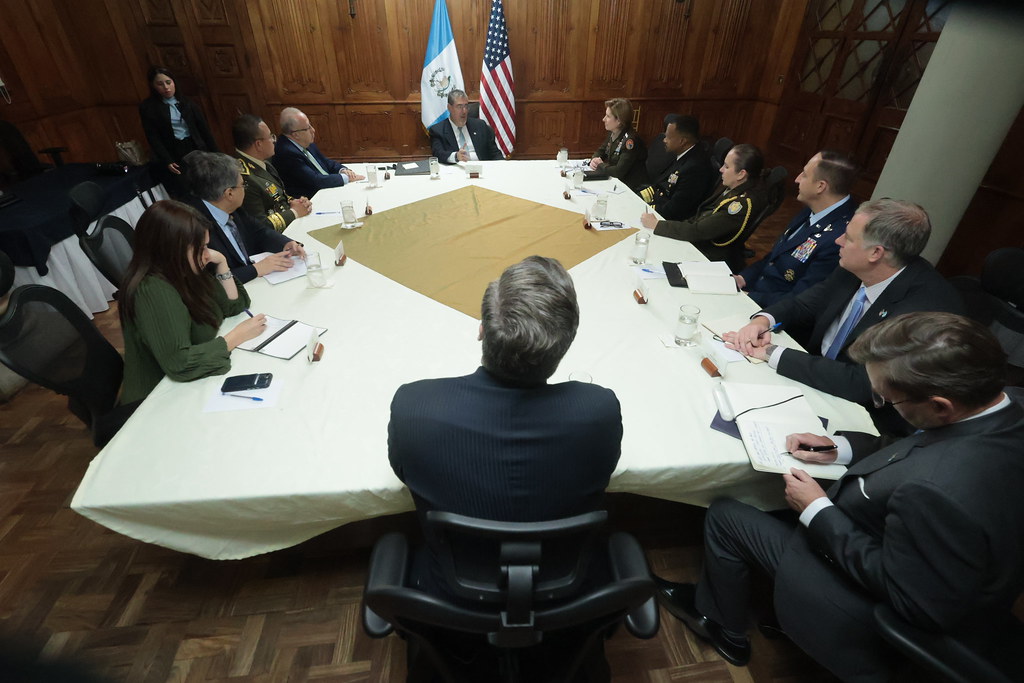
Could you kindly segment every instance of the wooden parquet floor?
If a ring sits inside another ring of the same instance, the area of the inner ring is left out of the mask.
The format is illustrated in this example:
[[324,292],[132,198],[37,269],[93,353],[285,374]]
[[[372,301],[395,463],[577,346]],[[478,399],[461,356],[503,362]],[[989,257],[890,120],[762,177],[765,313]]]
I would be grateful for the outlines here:
[[[370,545],[384,530],[403,529],[415,534],[415,520],[408,514],[350,525],[289,549],[240,561],[209,561],[129,539],[77,515],[67,506],[95,451],[84,427],[67,410],[63,398],[31,385],[0,407],[0,640],[0,656],[70,660],[102,680],[139,683],[231,681],[237,683],[274,683],[283,681],[394,682],[405,680],[405,651],[397,636],[373,641],[363,633],[358,611]],[[732,668],[664,611],[661,633],[650,641],[639,641],[621,630],[606,645],[614,682],[676,682],[797,683],[835,680],[789,643],[754,637],[754,659],[748,668]],[[647,548],[653,571],[670,579],[693,580],[698,576],[702,550],[700,538],[701,509],[626,495],[610,497],[614,525],[633,531]],[[98,327],[121,348],[115,309],[97,316]],[[784,206],[775,235],[793,213]],[[0,669],[0,680],[35,680],[7,677]],[[72,680],[68,675],[46,680]]]

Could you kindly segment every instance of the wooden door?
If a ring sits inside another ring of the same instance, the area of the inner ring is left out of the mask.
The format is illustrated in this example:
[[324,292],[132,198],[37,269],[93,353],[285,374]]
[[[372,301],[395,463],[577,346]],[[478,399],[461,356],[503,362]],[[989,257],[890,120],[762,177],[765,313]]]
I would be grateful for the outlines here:
[[865,169],[853,192],[862,199],[871,194],[953,3],[940,0],[814,0],[809,7],[769,147],[772,163],[784,164],[792,173],[797,172],[808,159],[824,147],[850,152]]

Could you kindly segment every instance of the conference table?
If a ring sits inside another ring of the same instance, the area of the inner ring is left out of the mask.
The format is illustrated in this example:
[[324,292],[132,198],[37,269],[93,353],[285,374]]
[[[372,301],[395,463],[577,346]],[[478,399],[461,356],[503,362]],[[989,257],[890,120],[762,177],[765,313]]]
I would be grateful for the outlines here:
[[[645,204],[614,180],[588,182],[564,199],[565,182],[555,161],[483,162],[481,178],[470,178],[462,166],[443,166],[440,177],[396,176],[374,188],[363,182],[321,191],[313,198],[314,214],[294,221],[285,233],[321,254],[331,282],[329,288],[311,288],[306,276],[271,286],[262,277],[246,285],[253,311],[323,327],[324,358],[311,364],[302,353],[288,361],[235,349],[230,374],[273,372],[272,392],[263,404],[237,398],[227,411],[219,391],[222,375],[183,384],[164,378],[116,437],[93,460],[72,502],[72,509],[129,537],[213,559],[237,559],[288,547],[347,523],[414,509],[412,499],[388,463],[387,434],[390,401],[399,385],[419,379],[470,374],[480,365],[478,306],[485,282],[528,253],[564,258],[578,293],[581,320],[575,341],[550,381],[589,380],[614,390],[620,402],[624,429],[621,457],[608,489],[704,506],[719,496],[731,496],[765,508],[783,507],[781,476],[753,471],[740,439],[709,428],[717,409],[711,393],[715,381],[699,366],[711,334],[697,348],[676,347],[671,338],[680,304],[699,305],[704,320],[744,322],[758,307],[744,295],[697,294],[661,279],[646,280],[649,303],[639,305],[633,295],[639,274],[629,259],[636,229],[596,233],[583,228],[582,214],[592,208],[599,192],[608,193],[608,219],[637,227]],[[834,430],[875,431],[864,408],[781,378],[766,365],[741,361],[728,363],[724,382],[791,385]],[[691,244],[653,236],[646,262],[705,260]],[[543,226],[522,235],[489,214],[498,204],[537,217]],[[340,203],[351,199],[359,213],[372,206],[364,226],[350,231],[338,226]],[[335,267],[331,236],[343,238],[348,262]],[[481,219],[469,224],[453,202],[467,199]],[[407,285],[425,274],[432,285]],[[453,296],[451,291],[467,281],[476,283]],[[224,331],[241,321],[241,316],[224,321]],[[563,254],[560,239],[577,245]],[[775,342],[796,347],[784,333]]]

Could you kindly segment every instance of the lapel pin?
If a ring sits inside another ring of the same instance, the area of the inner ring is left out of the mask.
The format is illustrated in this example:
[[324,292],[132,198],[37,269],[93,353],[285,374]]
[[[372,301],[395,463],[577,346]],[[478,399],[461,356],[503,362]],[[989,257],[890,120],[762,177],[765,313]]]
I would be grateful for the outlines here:
[[886,318],[888,314],[887,310],[884,309],[879,312],[879,317],[884,319],[885,318]]

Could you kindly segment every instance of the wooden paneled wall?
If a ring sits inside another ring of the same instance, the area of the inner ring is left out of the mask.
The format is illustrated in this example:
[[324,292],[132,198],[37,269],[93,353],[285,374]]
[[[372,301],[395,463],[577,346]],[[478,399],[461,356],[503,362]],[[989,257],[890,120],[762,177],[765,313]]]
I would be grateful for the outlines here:
[[[114,140],[143,137],[135,106],[148,93],[143,74],[150,63],[162,63],[175,72],[179,91],[202,102],[223,150],[230,150],[230,124],[241,111],[261,114],[275,130],[278,113],[283,106],[300,106],[317,126],[319,144],[327,154],[344,159],[381,159],[428,154],[430,145],[420,124],[419,83],[434,0],[355,0],[356,17],[349,17],[347,0],[0,0],[0,10],[9,28],[0,35],[0,72],[12,94],[12,105],[0,104],[0,116],[18,123],[34,146],[67,145],[71,161],[112,160]],[[640,132],[648,137],[659,131],[665,113],[692,113],[700,118],[706,138],[725,136],[766,145],[808,0],[680,0],[507,0],[505,5],[516,84],[518,138],[515,158],[547,158],[563,145],[578,154],[594,151],[603,137],[603,100],[624,95],[641,108]],[[475,99],[491,0],[447,0],[469,97]]]

